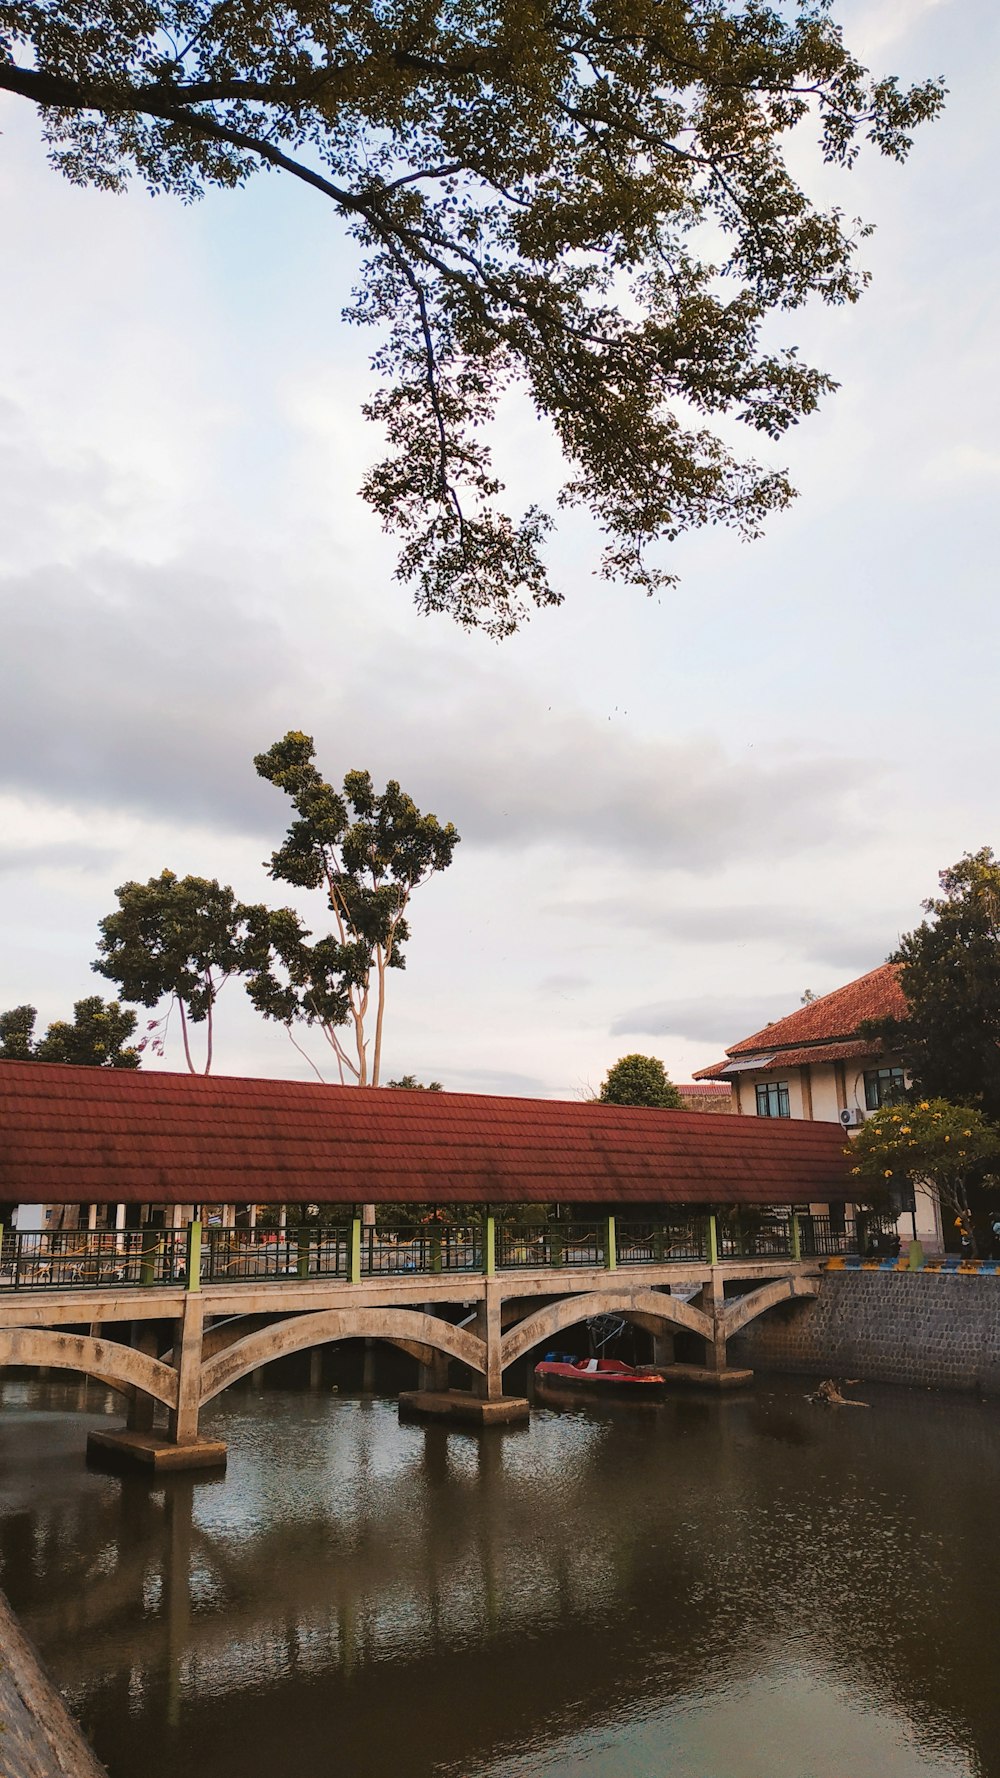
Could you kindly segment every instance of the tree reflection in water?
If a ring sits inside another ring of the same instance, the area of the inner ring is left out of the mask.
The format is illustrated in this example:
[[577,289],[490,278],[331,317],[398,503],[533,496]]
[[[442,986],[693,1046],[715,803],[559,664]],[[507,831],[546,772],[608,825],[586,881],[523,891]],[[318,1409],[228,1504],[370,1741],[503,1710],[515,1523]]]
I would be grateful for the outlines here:
[[526,1428],[477,1434],[398,1425],[394,1400],[279,1387],[247,1388],[220,1398],[211,1422],[230,1443],[230,1470],[223,1481],[173,1477],[158,1486],[84,1470],[84,1430],[114,1399],[88,1385],[6,1379],[0,1416],[0,1555],[3,1583],[115,1778],[259,1778],[287,1768],[299,1778],[528,1778],[807,1778],[967,1778],[990,1771],[1000,1738],[993,1660],[1000,1568],[991,1529],[1000,1474],[1000,1406],[871,1388],[871,1412],[842,1416],[807,1404],[803,1382],[763,1382],[741,1399],[543,1408]]

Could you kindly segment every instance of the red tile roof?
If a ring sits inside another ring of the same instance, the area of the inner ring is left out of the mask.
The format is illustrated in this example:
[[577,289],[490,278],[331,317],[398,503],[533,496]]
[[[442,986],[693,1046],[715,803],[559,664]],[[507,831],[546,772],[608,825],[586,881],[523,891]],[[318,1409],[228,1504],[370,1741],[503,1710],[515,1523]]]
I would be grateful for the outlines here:
[[589,1103],[319,1086],[311,1083],[108,1070],[39,1063],[0,1062],[0,1198],[25,1202],[369,1202],[782,1202],[850,1196],[848,1166],[839,1129],[829,1124],[707,1117],[697,1112],[636,1109]]
[[[897,966],[887,963],[837,990],[797,1008],[793,1013],[727,1048],[726,1056],[735,1060],[758,1054],[768,1057],[779,1051],[779,1061],[785,1066],[837,1058],[821,1055],[817,1046],[855,1039],[850,1056],[879,1055],[882,1045],[876,1040],[856,1040],[857,1029],[863,1021],[890,1017],[905,1018],[908,1006],[899,979]],[[697,1071],[696,1078],[704,1080],[726,1074],[726,1063]],[[796,1057],[794,1064],[789,1052],[808,1047],[812,1053]]]

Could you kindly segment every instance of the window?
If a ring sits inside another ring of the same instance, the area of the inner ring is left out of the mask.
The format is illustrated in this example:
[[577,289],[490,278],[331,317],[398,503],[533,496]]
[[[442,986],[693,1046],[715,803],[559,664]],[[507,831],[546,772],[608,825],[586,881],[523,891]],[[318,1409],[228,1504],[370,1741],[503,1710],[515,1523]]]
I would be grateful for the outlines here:
[[905,1096],[905,1070],[901,1067],[885,1067],[866,1071],[864,1075],[865,1089],[865,1101],[867,1110],[876,1110],[883,1106],[898,1102]]
[[788,1083],[768,1083],[756,1085],[757,1116],[790,1118],[789,1097]]

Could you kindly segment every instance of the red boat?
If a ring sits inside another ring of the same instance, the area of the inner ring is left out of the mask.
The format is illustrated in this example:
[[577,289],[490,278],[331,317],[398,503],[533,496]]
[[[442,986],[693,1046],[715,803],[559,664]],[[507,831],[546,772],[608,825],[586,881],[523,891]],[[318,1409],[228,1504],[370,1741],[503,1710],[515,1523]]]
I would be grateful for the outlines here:
[[550,1353],[534,1367],[536,1381],[570,1384],[603,1392],[618,1388],[641,1390],[666,1383],[661,1372],[650,1369],[637,1369],[620,1360],[603,1358],[579,1358],[569,1355]]

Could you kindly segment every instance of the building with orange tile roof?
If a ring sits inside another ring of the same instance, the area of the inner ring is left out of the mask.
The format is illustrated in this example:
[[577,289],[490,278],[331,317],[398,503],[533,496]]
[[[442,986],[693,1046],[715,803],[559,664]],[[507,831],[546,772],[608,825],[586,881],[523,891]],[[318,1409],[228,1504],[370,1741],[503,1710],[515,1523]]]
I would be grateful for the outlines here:
[[[695,1073],[695,1081],[730,1083],[735,1112],[744,1116],[839,1123],[847,1131],[856,1130],[870,1113],[900,1096],[909,1083],[902,1056],[886,1050],[880,1038],[862,1034],[861,1026],[869,1021],[905,1017],[906,1003],[896,965],[886,963],[833,992],[807,1001],[785,1017],[727,1047],[724,1060]],[[920,1239],[928,1252],[938,1253],[943,1246],[939,1204],[931,1191],[918,1188],[914,1204],[899,1217],[900,1236]]]

